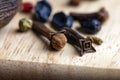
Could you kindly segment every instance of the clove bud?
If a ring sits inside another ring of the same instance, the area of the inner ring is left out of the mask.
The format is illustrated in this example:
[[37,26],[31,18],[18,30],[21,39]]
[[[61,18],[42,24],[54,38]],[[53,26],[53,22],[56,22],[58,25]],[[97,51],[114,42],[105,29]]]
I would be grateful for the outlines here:
[[92,45],[92,40],[88,38],[85,38],[80,35],[76,32],[69,28],[66,28],[66,26],[63,30],[67,38],[68,42],[69,43],[74,46],[79,50],[80,50],[80,56],[81,56],[85,53],[97,52],[96,51],[95,49]]
[[70,5],[77,6],[79,5],[82,0],[70,0]]
[[50,40],[51,47],[56,50],[60,50],[64,47],[67,42],[67,39],[65,35],[63,34],[65,33],[60,32],[54,33],[56,32],[53,32],[47,28],[44,24],[43,24],[39,22],[35,21],[33,23],[33,30],[41,34]]
[[15,15],[18,10],[18,9],[20,5],[19,5],[21,1],[22,0],[0,0],[0,28],[1,28],[8,24]]
[[90,13],[73,13],[73,12],[69,14],[74,18],[74,19],[79,21],[81,25],[81,28],[80,26],[79,31],[86,32],[84,33],[90,34],[94,34],[98,33],[101,29],[102,24],[108,19],[108,12],[104,9],[106,8],[101,8],[98,12]]
[[93,19],[97,19],[102,23],[103,23],[107,20],[109,16],[108,12],[105,8],[101,8],[98,12],[90,13],[77,13],[71,12],[70,15],[76,20],[77,20],[81,21],[87,19],[85,18]]
[[83,1],[98,1],[96,0],[70,0],[70,5],[77,6]]

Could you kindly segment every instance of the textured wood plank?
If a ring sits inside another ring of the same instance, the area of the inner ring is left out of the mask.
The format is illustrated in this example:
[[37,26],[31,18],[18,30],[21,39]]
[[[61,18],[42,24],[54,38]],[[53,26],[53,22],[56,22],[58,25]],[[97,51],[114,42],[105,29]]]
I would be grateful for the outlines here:
[[[120,45],[120,36],[119,38],[120,32],[120,20],[119,16],[120,12],[120,0],[101,0],[94,2],[90,2],[86,1],[81,4],[80,6],[76,7],[69,7],[67,4],[67,0],[48,0],[52,5],[53,6],[53,10],[50,20],[52,19],[52,15],[57,12],[62,10],[69,14],[70,11],[83,12],[91,12],[95,11],[104,6],[109,12],[110,13],[110,17],[108,21],[101,27],[103,27],[102,30],[95,36],[101,37],[104,41],[104,43],[100,46],[96,46],[97,53],[87,54],[83,55],[85,56],[80,57],[76,49],[69,44],[66,45],[65,48],[60,51],[56,52],[57,51],[51,51],[49,48],[49,41],[48,41],[44,38],[40,36],[39,37],[37,36],[31,31],[25,33],[21,33],[17,32],[18,28],[18,21],[23,17],[30,17],[31,13],[30,15],[19,13],[17,14],[13,20],[9,25],[10,28],[8,32],[6,29],[3,29],[2,33],[0,30],[0,38],[3,37],[0,41],[0,44],[3,43],[5,44],[0,49],[0,59],[8,59],[13,60],[28,61],[44,63],[50,63],[61,64],[72,65],[87,66],[91,67],[110,68],[120,68]],[[72,29],[77,30],[75,29],[78,25],[79,26],[77,22],[76,21]],[[26,1],[30,1],[34,3],[35,4],[37,0],[23,0]],[[46,23],[47,27],[53,30],[49,24],[50,23]],[[8,36],[7,37],[3,36],[4,32],[8,33],[4,35]],[[4,39],[5,37],[5,41]]]

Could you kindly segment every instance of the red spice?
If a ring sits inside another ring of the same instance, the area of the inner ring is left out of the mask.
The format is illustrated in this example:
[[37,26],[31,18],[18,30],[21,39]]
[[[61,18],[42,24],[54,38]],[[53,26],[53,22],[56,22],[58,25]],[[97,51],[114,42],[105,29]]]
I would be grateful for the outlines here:
[[29,2],[25,2],[27,3],[23,3],[22,6],[22,11],[25,12],[31,12],[33,8],[33,4]]

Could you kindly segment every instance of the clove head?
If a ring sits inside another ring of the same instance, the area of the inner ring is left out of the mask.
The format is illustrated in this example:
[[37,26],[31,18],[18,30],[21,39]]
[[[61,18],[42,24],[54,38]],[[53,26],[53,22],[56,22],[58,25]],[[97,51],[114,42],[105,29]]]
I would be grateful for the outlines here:
[[102,8],[96,13],[96,17],[98,17],[98,18],[101,22],[102,24],[103,22],[104,24],[105,20],[106,22],[109,17],[108,11],[104,8]]
[[64,47],[67,42],[67,40],[66,36],[62,33],[58,33],[54,34],[51,38],[51,47],[55,49],[56,50],[60,50]]
[[0,0],[0,28],[1,28],[8,24],[15,15],[18,10],[19,6],[20,7],[19,3],[20,5],[21,0]]

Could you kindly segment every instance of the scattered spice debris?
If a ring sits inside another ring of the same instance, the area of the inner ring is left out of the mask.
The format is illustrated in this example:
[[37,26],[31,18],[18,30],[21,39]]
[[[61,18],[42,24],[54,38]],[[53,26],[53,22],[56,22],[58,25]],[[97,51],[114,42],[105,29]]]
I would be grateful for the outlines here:
[[97,45],[101,45],[103,42],[103,40],[95,36],[87,36],[87,38],[91,39],[93,43],[95,43]]

